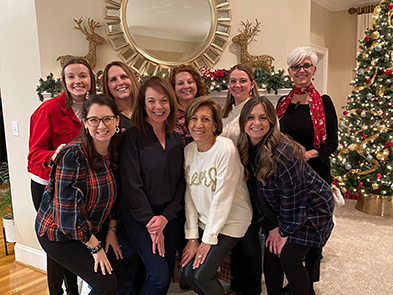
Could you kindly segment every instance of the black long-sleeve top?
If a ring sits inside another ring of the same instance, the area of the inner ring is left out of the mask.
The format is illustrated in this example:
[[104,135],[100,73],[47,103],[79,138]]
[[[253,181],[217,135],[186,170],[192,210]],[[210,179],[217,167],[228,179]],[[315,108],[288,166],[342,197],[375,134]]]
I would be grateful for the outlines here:
[[122,194],[120,202],[120,210],[125,210],[129,211],[133,218],[144,225],[155,215],[163,215],[170,221],[175,218],[182,207],[185,189],[185,182],[183,165],[184,155],[182,138],[176,133],[166,134],[165,150],[161,145],[154,132],[149,124],[149,129],[146,133],[134,127],[129,129],[123,133],[122,145],[120,155],[120,170],[122,190]]
[[[330,184],[332,182],[331,177],[329,156],[337,149],[338,143],[338,129],[336,112],[331,98],[327,95],[321,95],[325,112],[327,140],[317,149],[319,156],[308,160],[308,164],[326,181]],[[297,105],[291,102],[280,121],[280,128],[282,132],[291,136],[296,141],[305,147],[306,151],[316,148],[313,145],[314,135],[314,131],[308,104],[303,104]],[[276,105],[278,105],[284,97],[281,97]]]

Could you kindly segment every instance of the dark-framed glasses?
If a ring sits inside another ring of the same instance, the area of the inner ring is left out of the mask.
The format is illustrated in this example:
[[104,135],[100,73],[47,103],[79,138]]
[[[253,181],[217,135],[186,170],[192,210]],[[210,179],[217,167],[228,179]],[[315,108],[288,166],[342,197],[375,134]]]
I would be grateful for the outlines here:
[[106,116],[102,118],[92,117],[86,118],[86,122],[87,122],[89,126],[94,127],[95,127],[99,126],[100,122],[101,121],[102,121],[104,125],[108,127],[108,126],[112,125],[115,121],[116,116]]
[[297,72],[300,71],[301,67],[302,68],[306,71],[310,70],[313,65],[314,64],[306,63],[302,65],[299,64],[295,65],[294,65],[290,67],[293,71]]

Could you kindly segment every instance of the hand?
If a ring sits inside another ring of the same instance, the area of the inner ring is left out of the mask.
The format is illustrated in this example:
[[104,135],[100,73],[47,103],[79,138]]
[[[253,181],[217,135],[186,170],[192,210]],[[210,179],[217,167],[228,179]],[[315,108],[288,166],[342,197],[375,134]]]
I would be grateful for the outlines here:
[[99,265],[101,269],[103,275],[106,275],[106,271],[110,274],[112,274],[113,269],[105,253],[106,252],[102,250],[94,254],[92,254],[94,259],[94,272],[97,272],[98,268]]
[[112,246],[112,248],[117,260],[122,259],[123,259],[121,248],[118,242],[117,236],[115,232],[113,231],[108,231],[106,238],[105,249],[105,253],[108,253],[109,247],[110,246]]
[[56,157],[64,146],[66,146],[65,142],[64,144],[59,145],[54,153],[51,157],[50,159],[50,163],[54,161]]
[[279,232],[279,228],[278,226],[272,230],[269,231],[269,234],[264,245],[269,249],[270,253],[278,254],[278,248],[281,236],[280,236]]
[[153,254],[156,254],[156,249],[158,250],[158,254],[162,257],[166,256],[165,255],[165,245],[164,240],[165,238],[162,232],[160,234],[152,233],[150,233],[151,241],[152,239],[152,250]]
[[181,263],[180,261],[180,264],[183,268],[184,267],[194,258],[197,252],[198,246],[199,248],[199,243],[197,239],[190,239],[187,244],[185,248],[183,250]]
[[210,251],[212,245],[208,244],[205,244],[203,241],[199,246],[196,253],[195,258],[194,257],[193,269],[199,268],[200,265],[203,264],[209,251]]
[[168,221],[163,215],[156,215],[158,216],[153,216],[147,224],[146,227],[149,233],[152,234],[158,234],[162,233]]
[[315,158],[319,156],[319,152],[317,150],[313,149],[312,150],[306,151],[304,155],[304,159],[307,161],[311,158]]

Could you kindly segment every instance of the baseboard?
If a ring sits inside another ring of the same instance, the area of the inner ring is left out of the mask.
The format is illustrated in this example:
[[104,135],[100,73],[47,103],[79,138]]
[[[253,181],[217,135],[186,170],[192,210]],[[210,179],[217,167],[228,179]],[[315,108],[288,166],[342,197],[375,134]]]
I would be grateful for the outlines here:
[[14,248],[15,254],[15,259],[20,262],[33,267],[36,268],[46,271],[46,254],[45,252],[16,243]]

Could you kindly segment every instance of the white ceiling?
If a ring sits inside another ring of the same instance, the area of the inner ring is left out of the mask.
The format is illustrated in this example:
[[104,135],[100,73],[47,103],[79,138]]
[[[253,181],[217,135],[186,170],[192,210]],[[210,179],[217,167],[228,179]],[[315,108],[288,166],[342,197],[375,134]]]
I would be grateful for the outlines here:
[[360,6],[374,5],[380,3],[380,1],[362,0],[312,0],[312,1],[317,3],[322,6],[331,11],[334,11],[347,10],[351,7],[355,7],[356,8]]

